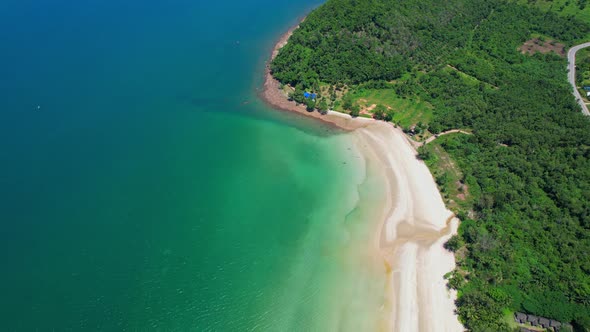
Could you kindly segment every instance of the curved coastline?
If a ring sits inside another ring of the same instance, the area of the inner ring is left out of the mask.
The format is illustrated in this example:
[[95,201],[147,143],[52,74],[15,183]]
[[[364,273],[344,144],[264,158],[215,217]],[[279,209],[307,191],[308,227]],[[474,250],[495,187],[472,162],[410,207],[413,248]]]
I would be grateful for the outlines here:
[[[298,105],[294,102],[289,100],[279,89],[280,84],[272,75],[270,69],[270,62],[277,56],[280,49],[287,44],[288,40],[294,32],[299,26],[299,24],[289,29],[285,34],[283,34],[273,48],[270,58],[265,67],[265,75],[263,88],[260,94],[261,99],[274,108],[280,110],[299,113],[306,116],[315,118],[325,123],[333,125],[344,130],[349,131],[365,126],[372,122],[372,119],[362,118],[352,118],[346,114],[330,111],[325,116],[315,111],[311,112],[307,111],[304,105]],[[305,21],[304,17],[300,22]]]
[[324,116],[317,112],[308,112],[305,107],[289,100],[279,89],[279,82],[272,77],[269,64],[296,29],[298,24],[282,36],[273,49],[271,57],[265,68],[265,78],[261,98],[273,108],[309,116],[349,132],[357,148],[368,163],[372,163],[383,178],[383,184],[387,194],[384,198],[381,219],[376,221],[375,240],[367,244],[382,256],[386,269],[388,283],[385,287],[382,310],[384,330],[403,331],[464,331],[455,312],[455,293],[448,290],[443,276],[455,267],[454,255],[443,248],[443,244],[457,231],[458,221],[444,204],[433,177],[424,163],[416,158],[416,150],[404,133],[388,123],[365,118],[353,118],[348,115],[331,111]]

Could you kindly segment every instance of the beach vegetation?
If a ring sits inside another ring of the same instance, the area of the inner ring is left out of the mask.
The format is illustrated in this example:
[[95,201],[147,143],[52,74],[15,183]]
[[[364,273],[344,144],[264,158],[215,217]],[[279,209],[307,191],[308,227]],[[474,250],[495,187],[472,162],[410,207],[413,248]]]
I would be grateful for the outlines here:
[[384,105],[377,105],[373,112],[373,117],[378,120],[384,120],[387,110]]
[[324,98],[323,98],[319,101],[318,108],[321,114],[326,114],[328,110],[328,104]]
[[464,246],[464,244],[462,238],[458,235],[453,235],[444,245],[445,249],[449,250],[450,251],[455,252]]
[[353,106],[353,102],[352,98],[348,95],[346,95],[342,100],[342,108],[346,111],[351,111]]
[[590,100],[587,96],[587,91],[582,88],[585,87],[590,87],[590,48],[585,48],[578,51],[576,57],[576,82],[579,87],[580,92],[581,96],[587,100]]
[[[568,47],[590,37],[590,6],[584,1],[546,0],[453,0],[442,2],[431,0],[329,0],[309,15],[271,65],[272,73],[283,83],[308,89],[318,81],[334,88],[325,95],[333,100],[335,107],[356,116],[375,105],[382,105],[393,111],[392,120],[409,132],[437,133],[456,128],[470,128],[474,135],[451,134],[439,137],[419,151],[437,179],[446,203],[462,220],[458,236],[446,245],[457,253],[457,270],[449,278],[449,285],[458,290],[458,313],[465,326],[472,331],[504,331],[510,329],[503,317],[506,310],[524,312],[571,323],[581,330],[590,330],[590,168],[590,121],[581,114],[566,78],[566,59],[556,52],[523,54],[518,49],[527,41],[540,37]],[[371,109],[375,118],[385,117],[382,107]]]
[[358,117],[360,113],[360,106],[356,104],[355,104],[351,106],[350,111],[350,115],[353,117]]
[[315,100],[311,98],[306,98],[308,99],[305,99],[306,110],[310,112],[315,110],[316,106],[316,102]]

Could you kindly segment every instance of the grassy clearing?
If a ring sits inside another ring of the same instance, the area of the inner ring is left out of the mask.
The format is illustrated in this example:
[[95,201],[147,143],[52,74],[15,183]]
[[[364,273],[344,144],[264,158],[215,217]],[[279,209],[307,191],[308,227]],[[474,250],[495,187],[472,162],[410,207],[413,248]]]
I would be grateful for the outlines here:
[[372,105],[383,105],[394,112],[393,122],[404,127],[409,127],[420,122],[427,124],[432,120],[433,114],[433,107],[429,103],[415,99],[405,99],[398,96],[393,89],[359,89],[351,93],[352,100],[364,110],[370,113]]

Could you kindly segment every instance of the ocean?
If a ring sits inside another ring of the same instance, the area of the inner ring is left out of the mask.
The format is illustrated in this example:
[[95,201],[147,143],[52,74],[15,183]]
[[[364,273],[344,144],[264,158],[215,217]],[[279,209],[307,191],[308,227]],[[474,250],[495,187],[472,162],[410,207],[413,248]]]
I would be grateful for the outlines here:
[[268,108],[257,96],[262,83],[265,61],[279,36],[321,2],[313,0],[198,1],[32,0],[3,0],[0,4],[0,216],[0,313],[1,331],[293,331],[365,330],[374,327],[383,291],[382,265],[366,258],[376,226],[369,221],[377,180],[370,180],[350,135],[310,119]]

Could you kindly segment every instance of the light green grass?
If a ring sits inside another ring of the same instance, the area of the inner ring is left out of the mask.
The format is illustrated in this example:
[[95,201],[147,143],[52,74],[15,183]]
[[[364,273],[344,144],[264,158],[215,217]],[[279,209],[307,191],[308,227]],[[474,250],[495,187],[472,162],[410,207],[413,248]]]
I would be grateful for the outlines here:
[[442,70],[449,73],[453,71],[457,72],[464,82],[471,86],[477,86],[481,82],[489,86],[493,86],[492,85],[486,82],[484,82],[473,76],[455,68],[450,66],[448,66]]
[[514,312],[509,309],[505,308],[503,311],[503,321],[507,323],[510,328],[515,329],[519,328],[521,326],[515,321],[514,316]]
[[374,104],[379,105],[383,105],[390,108],[394,111],[394,115],[393,122],[407,128],[420,122],[427,124],[432,120],[433,114],[433,107],[429,103],[416,99],[405,99],[400,97],[391,89],[360,89],[353,92],[351,96],[354,102],[362,107],[367,108]]

